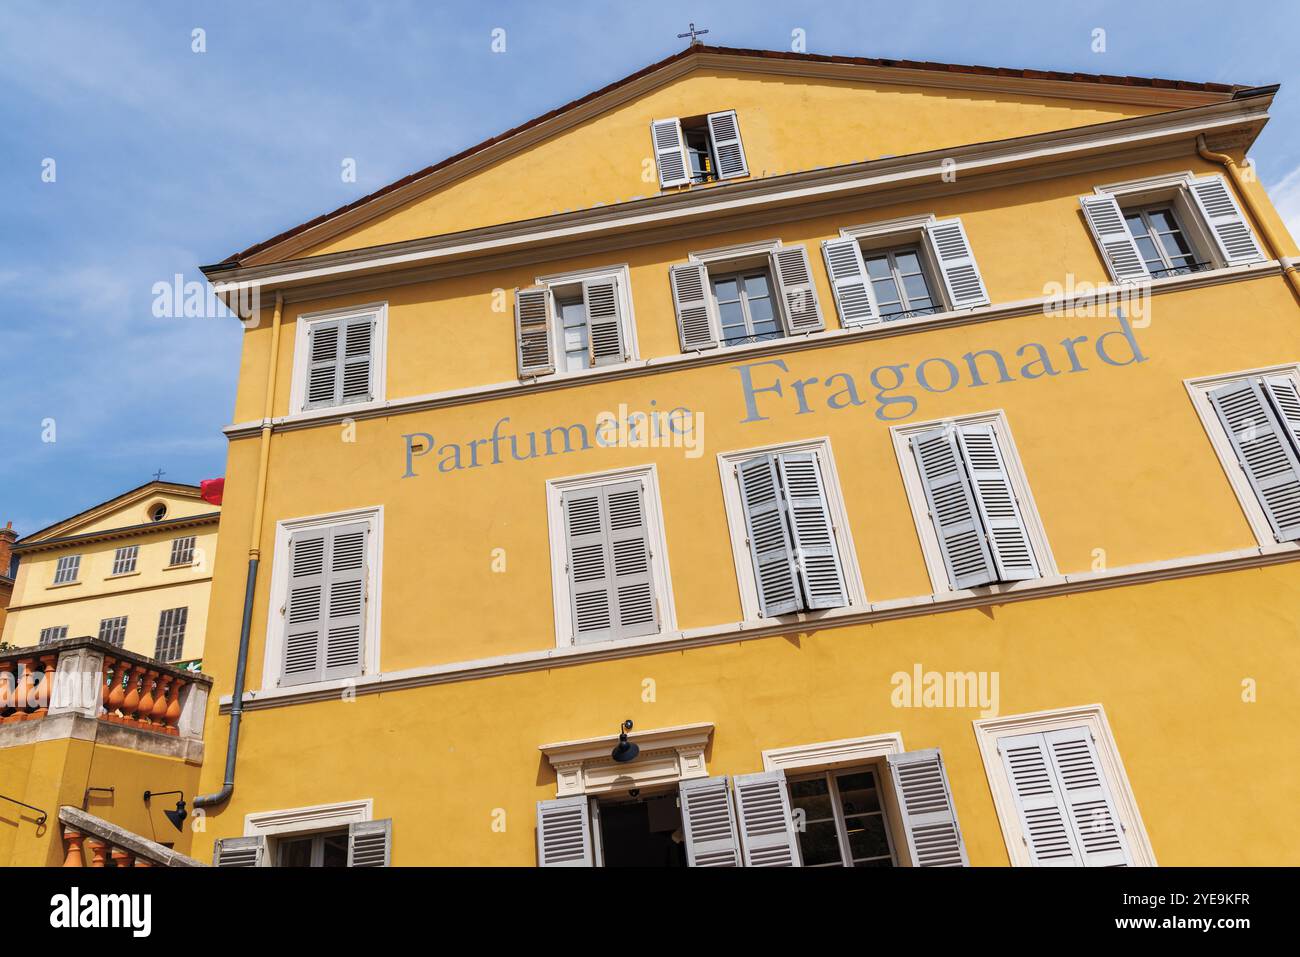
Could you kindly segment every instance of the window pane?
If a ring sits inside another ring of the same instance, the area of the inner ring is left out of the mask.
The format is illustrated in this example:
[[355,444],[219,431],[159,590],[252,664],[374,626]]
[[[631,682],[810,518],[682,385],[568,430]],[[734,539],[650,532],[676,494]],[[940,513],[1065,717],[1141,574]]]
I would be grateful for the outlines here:
[[869,258],[865,260],[868,274],[870,278],[877,279],[889,277],[891,273],[887,257],[882,256]]
[[1191,248],[1180,232],[1166,233],[1161,236],[1162,245],[1171,258],[1186,257],[1191,257]]
[[1169,231],[1177,229],[1177,224],[1174,218],[1171,210],[1164,209],[1162,210],[1155,210],[1147,213],[1153,228],[1159,231]]
[[881,809],[875,788],[874,777],[869,771],[839,776],[836,782],[840,791],[843,808],[845,815],[852,815]]
[[1137,245],[1140,254],[1145,261],[1161,260],[1160,254],[1152,239],[1146,236],[1136,238]]
[[765,274],[744,277],[745,289],[747,296],[752,300],[757,297],[770,296],[770,285]]
[[1134,237],[1143,236],[1147,234],[1147,229],[1146,224],[1140,213],[1126,213],[1125,218],[1130,230]]
[[920,264],[916,252],[910,250],[901,252],[896,255],[896,260],[897,266],[900,272],[905,274],[919,272],[920,270]]
[[731,326],[739,326],[743,328],[744,324],[744,316],[741,304],[737,301],[719,303],[719,313],[721,322],[724,327]]
[[900,298],[897,286],[892,278],[873,281],[873,289],[878,304],[883,308],[886,304],[899,302]]
[[805,819],[811,821],[831,818],[833,812],[827,782],[823,777],[792,782],[789,786],[792,807],[804,809]]
[[799,835],[800,847],[805,866],[815,866],[821,864],[843,864],[835,823],[830,821],[807,824],[804,832]]
[[904,287],[909,300],[915,306],[917,301],[923,299],[928,299],[930,294],[924,276],[918,274],[905,277],[904,282]]
[[755,326],[771,323],[774,317],[772,301],[770,298],[754,298],[750,297],[749,303],[751,318]]
[[889,848],[883,818],[877,814],[863,817],[845,819],[851,853],[854,859],[888,856]]
[[323,848],[322,867],[347,867],[347,850],[348,840],[345,834],[340,835],[326,835],[323,839]]
[[310,838],[283,840],[279,842],[279,867],[309,867],[311,862],[311,848],[312,842]]
[[715,295],[720,302],[727,300],[737,300],[739,297],[738,281],[734,279],[723,279],[717,281],[714,286]]

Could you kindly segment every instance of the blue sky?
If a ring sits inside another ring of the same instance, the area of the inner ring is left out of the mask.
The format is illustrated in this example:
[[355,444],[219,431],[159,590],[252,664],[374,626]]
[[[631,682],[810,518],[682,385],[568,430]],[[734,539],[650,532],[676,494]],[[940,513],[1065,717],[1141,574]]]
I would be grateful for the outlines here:
[[[636,70],[683,47],[675,36],[693,19],[718,45],[789,49],[792,29],[805,30],[808,52],[1260,84],[1282,82],[1272,120],[1252,153],[1259,175],[1300,235],[1300,53],[1290,4],[1154,3],[887,3],[822,0],[804,10],[768,0],[637,3],[171,2],[103,4],[8,0],[0,8],[0,517],[25,534],[142,483],[161,467],[169,480],[192,482],[222,474],[237,372],[239,327],[233,320],[154,318],[152,286],[215,261]],[[342,158],[357,159],[356,183],[340,179]],[[506,53],[491,53],[491,33],[506,30]],[[1106,30],[1106,53],[1092,52],[1092,30]],[[191,51],[195,28],[205,31],[206,53]],[[53,183],[41,179],[47,158],[55,160]]]

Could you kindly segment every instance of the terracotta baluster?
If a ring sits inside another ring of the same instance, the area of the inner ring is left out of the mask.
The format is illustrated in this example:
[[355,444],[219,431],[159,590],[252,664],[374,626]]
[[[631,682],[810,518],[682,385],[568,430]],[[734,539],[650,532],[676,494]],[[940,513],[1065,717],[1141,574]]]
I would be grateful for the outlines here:
[[111,681],[110,676],[113,672],[114,659],[106,655],[102,660],[100,675],[100,683],[102,691],[101,710],[99,716],[102,720],[108,713],[108,705],[111,688]]
[[156,698],[151,713],[151,730],[166,733],[166,724],[165,720],[169,702],[167,696],[168,687],[174,680],[173,676],[166,674],[160,674],[158,681]]
[[31,703],[34,692],[33,687],[34,683],[32,669],[35,659],[31,658],[24,658],[17,661],[20,672],[13,699],[11,703],[15,710],[9,716],[4,719],[4,723],[14,723],[21,722],[27,719],[29,715],[27,710]]
[[89,866],[94,867],[105,867],[105,853],[107,846],[105,842],[95,837],[87,837],[85,843],[87,847],[91,851],[92,859]]
[[127,685],[127,691],[123,701],[121,723],[128,725],[136,724],[135,715],[139,707],[140,699],[139,682],[141,677],[146,669],[143,665],[133,665],[130,669]]
[[152,714],[155,701],[154,696],[154,686],[159,674],[157,670],[147,670],[142,685],[142,693],[138,708],[137,724],[143,728],[149,728]]
[[63,837],[67,844],[64,867],[80,867],[84,866],[82,851],[83,833],[65,825],[63,829]]
[[114,846],[111,850],[110,854],[114,866],[121,868],[128,868],[132,866],[132,860],[133,856],[131,852],[125,849]]
[[176,676],[171,687],[165,719],[166,724],[165,733],[172,735],[179,735],[178,725],[182,711],[179,701],[180,691],[189,683],[185,678]]
[[145,868],[154,866],[152,862],[145,858],[138,856],[135,859],[133,867],[138,868]]
[[124,672],[129,672],[129,665],[120,660],[116,659],[111,682],[111,690],[107,699],[107,711],[105,716],[106,720],[112,723],[122,723],[122,710],[126,693],[123,682]]
[[10,708],[10,701],[16,682],[10,672],[12,665],[9,661],[0,661],[0,718],[4,712]]
[[40,657],[40,661],[44,666],[43,676],[39,689],[35,694],[35,698],[32,703],[40,706],[29,715],[33,719],[44,717],[53,701],[52,692],[57,656],[53,655]]

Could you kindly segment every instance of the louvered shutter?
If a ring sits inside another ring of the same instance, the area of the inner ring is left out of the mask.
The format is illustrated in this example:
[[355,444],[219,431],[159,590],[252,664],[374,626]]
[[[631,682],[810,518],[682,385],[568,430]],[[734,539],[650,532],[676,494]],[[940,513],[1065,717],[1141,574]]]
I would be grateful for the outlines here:
[[749,549],[754,568],[761,616],[772,617],[801,609],[794,550],[776,458],[769,454],[738,463],[736,469]]
[[617,278],[612,277],[584,280],[582,287],[584,306],[588,324],[591,356],[593,367],[620,363],[629,358],[623,338],[623,324]]
[[719,179],[726,179],[748,175],[748,170],[736,114],[734,110],[708,114],[707,120],[713,154]]
[[999,738],[998,746],[1016,804],[1023,838],[1035,866],[1080,866],[1082,861],[1067,809],[1058,786],[1043,733],[1026,734]]
[[841,323],[846,328],[873,324],[880,321],[873,303],[873,298],[859,243],[855,238],[848,237],[824,241],[822,247]]
[[652,121],[652,139],[656,164],[661,187],[681,186],[690,182],[690,170],[686,155],[685,144],[679,118]]
[[1289,541],[1300,539],[1300,459],[1289,437],[1291,431],[1283,429],[1260,384],[1251,378],[1221,386],[1209,392],[1209,400],[1216,411],[1244,472],[1278,540]]
[[958,431],[958,440],[963,453],[1000,582],[1038,578],[1038,569],[1026,526],[992,424],[974,424],[961,427]]
[[969,864],[940,751],[936,748],[890,755],[886,758],[898,806],[903,816],[902,826],[906,836],[910,859],[913,867],[946,867],[965,866]]
[[1080,203],[1086,220],[1105,263],[1113,279],[1117,282],[1146,280],[1150,278],[1149,272],[1140,254],[1115,197],[1107,194],[1080,196]]
[[723,776],[710,778],[681,780],[679,788],[684,841],[689,867],[740,867],[740,847],[728,778]]
[[288,686],[309,682],[359,676],[362,672],[367,578],[367,524],[359,523],[339,527],[295,532],[290,538],[289,593],[285,608],[286,627],[280,684]]
[[372,379],[374,334],[376,320],[374,315],[347,319],[342,325],[343,347],[340,375],[340,402],[345,403],[371,400],[373,396]]
[[708,304],[708,274],[705,266],[697,262],[670,267],[670,280],[681,345],[683,353],[718,347]]
[[387,867],[391,865],[392,819],[383,819],[375,821],[350,823],[348,831],[348,867]]
[[996,570],[978,513],[975,497],[953,429],[940,428],[911,436],[910,442],[926,497],[929,514],[934,524],[945,567],[952,587],[960,589],[996,582]]
[[309,409],[331,406],[338,403],[338,382],[341,329],[341,320],[323,320],[310,323],[308,330],[308,351],[309,357],[304,408]]
[[1265,393],[1279,419],[1285,427],[1292,440],[1293,448],[1300,457],[1300,390],[1293,379],[1287,376],[1270,376],[1263,379]]
[[989,303],[989,297],[960,219],[953,218],[928,224],[927,229],[947,291],[950,305],[955,309],[978,307]]
[[738,822],[742,842],[744,866],[751,867],[802,866],[791,810],[784,771],[771,771],[746,775],[739,775],[734,778]]
[[1084,864],[1091,867],[1128,866],[1132,864],[1121,824],[1102,768],[1099,762],[1091,731],[1086,727],[1048,731],[1043,735]]
[[291,685],[320,680],[321,668],[320,644],[326,614],[328,529],[293,532],[290,540],[288,596],[285,605],[285,636],[280,685]]
[[1265,258],[1246,219],[1222,176],[1215,175],[1192,180],[1190,189],[1195,201],[1227,264],[1232,265],[1260,261]]
[[521,379],[555,372],[555,367],[551,339],[551,295],[547,288],[516,289],[515,300],[515,316],[518,372]]
[[783,453],[779,458],[779,471],[785,496],[793,539],[795,562],[803,587],[805,608],[812,609],[841,607],[848,604],[843,568],[836,541],[819,460],[813,452]]
[[634,481],[563,492],[562,503],[568,552],[567,561],[575,643],[581,643],[654,634],[658,631],[658,610],[653,579],[652,563],[642,483]]
[[792,335],[820,331],[825,329],[805,246],[784,246],[770,255],[772,272],[776,278],[783,307],[783,316],[787,332]]
[[586,796],[576,796],[537,802],[537,831],[538,865],[542,867],[593,867],[593,855],[588,802]]
[[267,857],[267,840],[262,836],[219,839],[214,845],[213,867],[257,867],[270,866]]
[[328,575],[327,619],[322,652],[322,679],[327,680],[360,676],[362,671],[367,579],[367,547],[368,525],[354,524],[330,529],[331,542]]

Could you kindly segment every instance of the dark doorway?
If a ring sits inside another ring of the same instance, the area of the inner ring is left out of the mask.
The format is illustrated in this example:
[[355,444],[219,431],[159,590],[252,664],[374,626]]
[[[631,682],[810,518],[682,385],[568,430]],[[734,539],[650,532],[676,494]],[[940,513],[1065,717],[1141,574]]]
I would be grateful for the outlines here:
[[676,793],[616,803],[601,803],[599,808],[604,867],[686,867],[687,863],[682,837],[680,813]]

